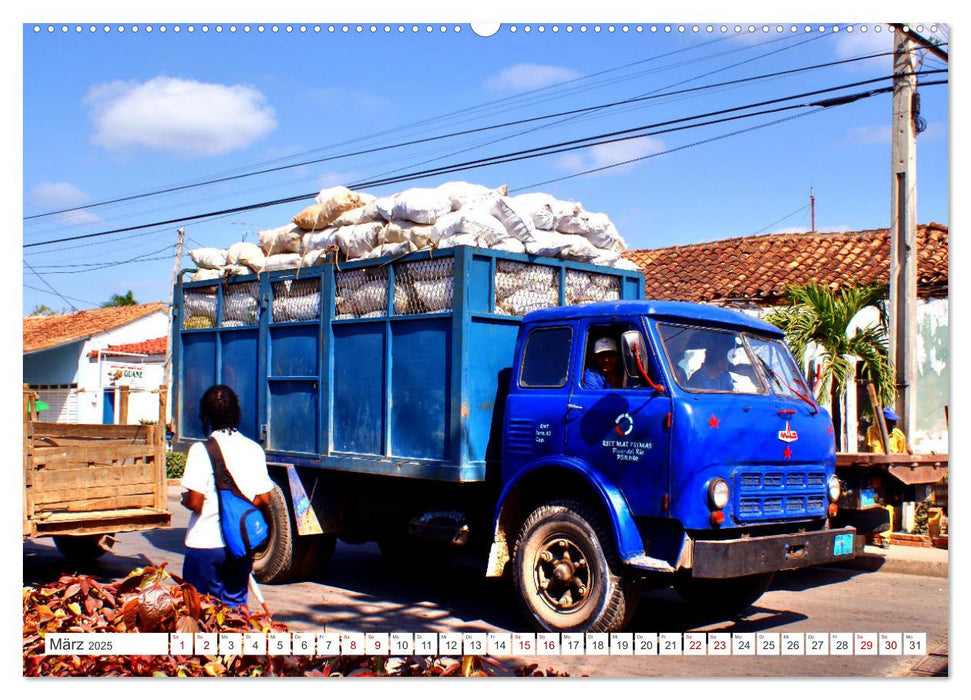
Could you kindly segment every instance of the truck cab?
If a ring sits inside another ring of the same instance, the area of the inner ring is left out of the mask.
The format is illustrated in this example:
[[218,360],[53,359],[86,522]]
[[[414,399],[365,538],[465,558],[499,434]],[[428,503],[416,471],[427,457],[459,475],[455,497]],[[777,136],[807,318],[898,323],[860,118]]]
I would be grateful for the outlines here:
[[752,317],[722,308],[677,302],[619,301],[539,310],[525,316],[519,332],[505,409],[501,467],[501,491],[488,573],[496,576],[510,566],[526,613],[539,627],[556,631],[620,629],[632,615],[643,579],[671,583],[687,601],[727,611],[751,603],[768,587],[774,572],[853,557],[854,530],[829,528],[839,496],[832,421],[827,413],[814,402],[779,329]]

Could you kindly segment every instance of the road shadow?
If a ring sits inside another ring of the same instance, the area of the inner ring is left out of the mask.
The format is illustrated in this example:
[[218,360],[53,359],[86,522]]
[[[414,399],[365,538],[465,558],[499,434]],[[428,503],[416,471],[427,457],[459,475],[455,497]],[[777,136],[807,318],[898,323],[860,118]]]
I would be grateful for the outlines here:
[[626,630],[630,632],[673,633],[694,631],[703,628],[718,627],[706,631],[731,632],[758,632],[806,619],[805,615],[785,610],[775,610],[755,603],[732,614],[707,613],[699,611],[686,602],[671,588],[655,588],[641,594],[637,611]]
[[119,555],[109,551],[97,559],[85,562],[70,561],[59,553],[52,541],[32,540],[23,544],[23,585],[37,587],[56,581],[62,576],[82,574],[103,581],[109,582],[125,576],[134,569],[152,564],[144,554],[128,555]]
[[795,592],[846,582],[859,576],[868,574],[873,572],[858,569],[831,567],[811,567],[804,569],[780,572],[775,575],[771,589]]
[[161,550],[181,555],[185,555],[185,527],[172,527],[165,529],[147,530],[140,534],[154,547]]
[[344,598],[339,606],[309,604],[289,615],[278,615],[280,621],[307,621],[307,617],[339,625],[343,621],[353,621],[354,629],[362,631],[385,631],[419,632],[442,631],[461,619],[464,629],[485,631],[499,629],[518,631],[528,628],[508,580],[486,578],[484,574],[485,562],[469,557],[461,557],[450,562],[403,567],[394,565],[385,560],[374,545],[350,546],[341,543],[327,568],[313,577],[311,581],[344,590]]

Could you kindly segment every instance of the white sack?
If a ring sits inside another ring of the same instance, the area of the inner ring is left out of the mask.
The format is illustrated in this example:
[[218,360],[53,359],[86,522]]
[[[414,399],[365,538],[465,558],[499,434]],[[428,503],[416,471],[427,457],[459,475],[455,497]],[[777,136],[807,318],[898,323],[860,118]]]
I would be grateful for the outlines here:
[[378,244],[378,235],[385,226],[381,221],[353,226],[348,226],[338,229],[336,235],[336,242],[346,259],[357,259],[366,254]]
[[606,214],[581,211],[573,215],[559,218],[557,222],[556,230],[562,233],[576,234],[583,235],[599,248],[621,252],[626,250],[626,244]]
[[528,212],[535,228],[540,230],[551,231],[555,229],[556,219],[554,212],[554,204],[556,200],[553,196],[545,193],[528,193],[509,198],[519,211]]
[[294,253],[281,254],[271,255],[266,258],[266,263],[263,270],[268,271],[286,269],[297,267],[301,258],[300,254]]
[[530,243],[536,239],[536,228],[530,210],[513,199],[505,197],[496,197],[491,200],[491,214],[501,221],[508,234],[524,243]]
[[428,246],[436,239],[434,227],[430,225],[417,224],[409,221],[390,221],[384,227],[378,237],[379,244],[401,243],[407,241],[412,243],[418,250]]
[[409,241],[400,241],[402,242],[391,243],[379,245],[375,248],[362,256],[362,259],[369,259],[387,256],[401,256],[413,252],[418,249]]
[[521,241],[508,235],[507,237],[493,243],[490,248],[494,250],[513,253],[519,253],[521,254],[526,252],[525,244]]
[[261,248],[267,256],[283,253],[299,253],[303,231],[299,226],[287,225],[280,227],[259,232],[258,236]]
[[388,198],[380,198],[375,203],[379,211],[386,220],[403,219],[423,224],[432,224],[441,216],[452,211],[452,202],[448,195],[442,191],[432,188],[411,188],[391,197],[390,208]]
[[195,272],[190,281],[195,282],[217,279],[221,278],[223,275],[223,271],[219,269],[214,269],[200,268]]
[[243,266],[254,269],[262,269],[265,262],[265,255],[261,247],[255,243],[243,242],[239,242],[231,245],[227,252],[227,265],[239,266]]
[[299,266],[302,268],[307,267],[311,267],[315,265],[322,264],[326,261],[328,250],[324,248],[310,250],[302,255]]
[[490,196],[503,196],[507,194],[508,188],[505,184],[497,188],[491,189],[482,185],[460,181],[442,183],[436,189],[447,195],[451,202],[453,212]]
[[221,270],[227,263],[226,257],[227,251],[223,249],[218,249],[210,247],[193,249],[188,252],[195,265],[200,268]]
[[338,227],[331,227],[320,231],[305,233],[302,238],[302,250],[306,252],[332,248],[337,244],[336,237]]
[[493,242],[500,240],[508,236],[506,228],[501,221],[486,211],[475,207],[463,209],[443,215],[435,222],[433,239],[438,241],[464,234],[474,235],[480,243],[487,247]]

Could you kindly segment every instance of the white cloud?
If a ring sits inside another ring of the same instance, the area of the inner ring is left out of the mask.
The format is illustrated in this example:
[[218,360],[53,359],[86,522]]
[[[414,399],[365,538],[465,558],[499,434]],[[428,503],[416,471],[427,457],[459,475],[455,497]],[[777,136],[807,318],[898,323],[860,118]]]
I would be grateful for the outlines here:
[[[846,59],[893,51],[893,31],[887,29],[886,25],[866,25],[867,32],[860,31],[861,26],[855,26],[852,32],[841,31],[835,42],[835,52],[838,59]],[[888,72],[892,71],[893,58],[890,54],[858,61],[846,65],[858,70],[867,70],[871,71],[882,68]],[[876,31],[876,26],[881,26],[881,31]]]
[[529,90],[541,88],[582,77],[583,74],[575,70],[563,67],[533,64],[518,64],[502,70],[499,74],[488,79],[485,85],[490,89],[499,91],[506,90]]
[[[25,203],[42,211],[51,210],[58,210],[81,206],[91,201],[91,197],[76,186],[68,182],[42,182],[30,190],[25,197]],[[52,219],[62,224],[98,224],[103,222],[102,218],[89,211],[82,210],[65,212],[54,216]]]
[[862,126],[851,129],[848,136],[849,143],[855,145],[870,145],[872,144],[885,145],[890,143],[892,130],[890,125],[882,126]]
[[601,145],[568,154],[559,159],[558,166],[563,170],[575,173],[612,165],[616,163],[625,163],[602,172],[608,174],[615,174],[625,172],[633,168],[637,163],[627,163],[632,160],[664,151],[666,147],[663,141],[649,137]]
[[85,101],[90,105],[94,132],[91,141],[111,150],[142,148],[172,152],[185,156],[213,156],[243,148],[273,131],[277,125],[274,111],[263,94],[254,88],[242,85],[224,85],[160,76],[143,83],[118,81],[94,86],[89,91]]

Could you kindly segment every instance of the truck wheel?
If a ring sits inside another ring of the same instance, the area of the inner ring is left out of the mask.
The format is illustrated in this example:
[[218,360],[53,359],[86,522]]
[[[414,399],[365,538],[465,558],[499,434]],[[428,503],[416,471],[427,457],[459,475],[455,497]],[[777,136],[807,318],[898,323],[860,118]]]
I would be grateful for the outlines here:
[[270,498],[269,536],[266,544],[253,558],[253,572],[256,579],[262,583],[274,584],[303,578],[327,564],[333,554],[336,544],[336,537],[332,535],[298,536],[296,524],[285,496],[279,486],[274,486]]
[[740,611],[753,603],[766,591],[773,581],[774,572],[726,579],[705,579],[683,578],[674,584],[675,591],[687,602],[708,614],[730,614]]
[[104,535],[99,535],[54,536],[53,540],[60,553],[69,560],[80,563],[93,561],[105,554],[107,550],[100,546],[100,542]]
[[617,631],[632,617],[637,598],[639,580],[626,578],[620,574],[620,565],[612,543],[612,535],[593,512],[581,503],[565,500],[540,506],[525,521],[518,536],[513,555],[513,578],[525,613],[539,628],[554,632],[576,631],[593,632]]

